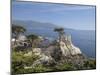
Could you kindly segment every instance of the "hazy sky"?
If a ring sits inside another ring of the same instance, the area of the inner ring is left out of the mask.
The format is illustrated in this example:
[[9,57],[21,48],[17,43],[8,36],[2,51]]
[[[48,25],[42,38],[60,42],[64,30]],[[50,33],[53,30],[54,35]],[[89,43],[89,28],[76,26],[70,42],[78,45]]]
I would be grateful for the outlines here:
[[95,6],[85,6],[75,5],[61,4],[57,4],[43,3],[27,2],[13,2],[12,5],[12,19],[15,20],[30,20],[42,22],[46,22],[47,24],[47,22],[55,24],[63,27],[75,29],[86,30],[95,30]]

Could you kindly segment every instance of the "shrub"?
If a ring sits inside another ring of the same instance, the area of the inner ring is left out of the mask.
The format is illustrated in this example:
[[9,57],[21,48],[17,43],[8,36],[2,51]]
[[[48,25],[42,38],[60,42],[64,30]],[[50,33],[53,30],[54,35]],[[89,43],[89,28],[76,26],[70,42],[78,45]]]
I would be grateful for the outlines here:
[[58,65],[56,68],[56,70],[61,70],[59,71],[67,70],[65,71],[73,70],[75,68],[71,65],[73,64],[63,63],[65,64]]
[[12,64],[11,68],[12,74],[15,74],[24,73],[24,69],[25,71],[24,66],[29,66],[33,64],[33,62],[39,58],[39,56],[32,54],[32,56],[26,56],[25,57],[24,52],[20,52],[12,51]]
[[96,61],[94,60],[89,60],[84,62],[84,67],[86,67],[86,69],[95,69],[96,67]]

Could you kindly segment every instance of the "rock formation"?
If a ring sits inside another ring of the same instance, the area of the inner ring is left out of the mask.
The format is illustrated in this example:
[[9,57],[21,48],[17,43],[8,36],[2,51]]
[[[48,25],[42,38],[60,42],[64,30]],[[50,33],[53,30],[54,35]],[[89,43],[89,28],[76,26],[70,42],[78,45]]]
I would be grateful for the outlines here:
[[[32,63],[34,64],[30,67],[34,67],[34,65],[39,64],[46,64],[44,65],[54,64],[65,63],[65,62],[77,64],[82,64],[83,60],[82,52],[81,51],[78,47],[74,46],[71,40],[71,36],[62,36],[60,42],[58,41],[55,42],[58,43],[55,45],[51,45],[47,48],[33,48],[33,53],[34,51],[35,55],[39,55],[40,57],[41,58],[36,61]],[[58,44],[59,44],[60,45],[56,45]]]
[[77,47],[73,45],[72,41],[71,40],[71,36],[62,36],[62,38],[60,42],[60,48],[62,52],[62,53],[64,56],[68,56],[73,55],[82,54],[81,50]]
[[51,64],[51,63],[55,64],[59,64],[59,61],[61,63],[62,62],[67,63],[71,62],[70,63],[78,64],[82,64],[84,57],[81,51],[78,47],[74,46],[71,40],[71,36],[68,36],[67,34],[67,36],[63,33],[61,33],[58,40],[56,40],[56,43],[47,47],[48,48],[33,48],[33,51],[35,54],[40,56],[40,59],[39,59],[33,63],[33,67],[35,64]]

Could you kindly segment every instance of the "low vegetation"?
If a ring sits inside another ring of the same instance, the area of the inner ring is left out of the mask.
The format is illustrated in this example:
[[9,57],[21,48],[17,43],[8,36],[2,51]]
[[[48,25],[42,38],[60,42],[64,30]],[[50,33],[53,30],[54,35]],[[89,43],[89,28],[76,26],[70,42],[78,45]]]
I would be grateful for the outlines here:
[[12,73],[13,75],[18,74],[29,73],[33,73],[46,72],[61,71],[68,71],[75,70],[90,69],[95,69],[96,67],[95,68],[96,63],[95,60],[91,60],[85,61],[84,65],[79,68],[79,65],[77,66],[74,65],[69,63],[64,63],[59,65],[51,66],[47,66],[42,64],[36,65],[34,67],[26,68],[23,67],[27,66],[32,66],[33,62],[40,58],[40,57],[36,55],[33,53],[32,56],[26,56],[24,55],[25,53],[21,51],[19,52],[13,50],[12,53]]

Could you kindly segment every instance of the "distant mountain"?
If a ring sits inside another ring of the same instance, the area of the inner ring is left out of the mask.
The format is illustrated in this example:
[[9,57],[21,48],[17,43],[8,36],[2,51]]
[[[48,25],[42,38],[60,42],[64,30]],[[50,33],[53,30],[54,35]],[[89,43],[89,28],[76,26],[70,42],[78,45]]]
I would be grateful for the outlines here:
[[[72,41],[74,44],[75,45],[79,47],[83,52],[84,53],[90,57],[95,57],[95,31],[93,30],[77,30],[66,28],[65,27],[65,32],[67,35],[71,35],[72,37]],[[58,33],[54,32],[54,28],[59,27],[57,25],[50,23],[44,23],[33,21],[27,21],[16,20],[12,21],[12,24],[16,25],[20,25],[26,28],[27,29],[27,33],[25,34],[32,34],[32,33],[46,37],[53,38],[57,38],[57,34]]]
[[[26,21],[14,20],[16,21],[12,21],[12,24],[24,26],[24,27],[29,29],[36,28],[40,28],[40,29],[44,28],[48,28],[48,29],[52,28],[57,27],[57,26],[51,23],[44,23],[33,21]],[[29,25],[30,25],[30,26],[29,27]]]

